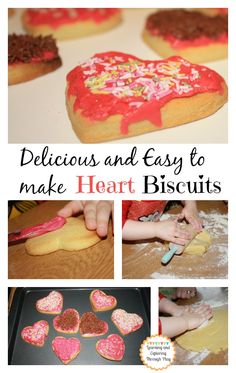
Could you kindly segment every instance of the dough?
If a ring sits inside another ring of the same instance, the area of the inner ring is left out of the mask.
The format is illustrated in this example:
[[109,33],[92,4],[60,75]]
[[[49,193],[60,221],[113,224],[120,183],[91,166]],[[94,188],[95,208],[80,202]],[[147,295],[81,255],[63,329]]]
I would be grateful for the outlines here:
[[212,239],[210,235],[207,231],[202,231],[195,237],[185,249],[184,252],[185,254],[194,255],[203,255],[208,249],[212,242]]
[[184,349],[192,351],[199,352],[206,349],[213,353],[217,353],[228,348],[228,314],[227,307],[223,306],[214,309],[213,317],[205,327],[200,328],[187,332],[180,336],[175,339],[178,345]]
[[91,231],[86,228],[83,215],[77,218],[68,218],[66,224],[61,228],[55,231],[47,233],[41,236],[30,239],[26,241],[25,246],[27,253],[31,255],[43,255],[51,253],[58,250],[75,251],[81,250],[92,246],[97,243],[101,240],[97,235],[95,231]]

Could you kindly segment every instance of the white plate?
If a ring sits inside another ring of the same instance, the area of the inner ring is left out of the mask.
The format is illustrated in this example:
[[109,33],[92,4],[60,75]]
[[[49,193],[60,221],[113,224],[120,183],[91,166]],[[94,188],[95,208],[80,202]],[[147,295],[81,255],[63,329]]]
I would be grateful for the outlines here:
[[[81,61],[99,52],[110,51],[120,51],[136,55],[144,59],[156,59],[160,58],[142,41],[141,35],[147,15],[154,10],[150,9],[129,9],[124,11],[124,20],[121,25],[106,33],[72,41],[58,42],[60,52],[63,62],[63,66],[54,72],[31,81],[17,85],[9,87],[9,143],[78,143],[79,141],[73,131],[67,115],[65,104],[65,93],[66,75],[71,70]],[[204,119],[178,127],[154,132],[131,138],[114,141],[111,143],[147,143],[227,143],[228,137],[227,105],[223,106],[218,112]],[[9,19],[9,32],[22,33],[23,31],[20,20],[20,9],[16,14]],[[207,66],[215,70],[227,80],[227,60],[207,64]]]

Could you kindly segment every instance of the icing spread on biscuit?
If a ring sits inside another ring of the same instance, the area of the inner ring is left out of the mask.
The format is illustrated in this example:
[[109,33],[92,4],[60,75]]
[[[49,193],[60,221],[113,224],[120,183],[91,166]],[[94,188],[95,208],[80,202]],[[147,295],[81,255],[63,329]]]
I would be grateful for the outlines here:
[[67,363],[76,357],[80,351],[80,343],[79,339],[75,338],[71,338],[67,339],[63,337],[55,337],[53,341],[52,342],[52,348],[54,352],[63,363]]
[[119,335],[115,334],[112,334],[108,336],[108,338],[100,340],[97,342],[96,347],[97,351],[103,356],[109,359],[114,360],[120,361],[123,357],[125,352],[125,345],[124,341]]
[[92,292],[92,301],[94,304],[96,308],[111,307],[116,304],[116,300],[115,297],[106,295],[105,293],[99,290],[96,290]]
[[112,8],[30,8],[26,10],[25,16],[26,14],[27,23],[36,26],[43,25],[47,25],[55,29],[65,24],[72,24],[77,22],[92,21],[99,24],[113,16],[120,13],[120,9]]
[[60,313],[62,309],[63,303],[63,298],[61,294],[59,292],[55,291],[51,291],[48,296],[44,297],[45,298],[39,299],[36,303],[36,307],[39,312],[41,311],[46,312],[51,312]]
[[117,327],[121,330],[123,334],[128,334],[135,331],[141,327],[143,323],[143,319],[138,315],[134,313],[127,313],[125,310],[121,309],[116,309],[112,314],[111,318]]
[[187,11],[183,9],[172,9],[170,10],[162,10],[150,15],[147,19],[146,28],[153,36],[160,36],[171,45],[172,48],[179,49],[190,47],[195,47],[208,45],[216,43],[220,43],[227,44],[228,40],[228,19],[226,14],[225,16],[219,15],[214,17],[195,11]]
[[44,320],[41,320],[37,322],[32,326],[28,326],[24,328],[21,332],[21,337],[27,342],[31,344],[38,345],[43,345],[47,336],[49,327],[48,322]]
[[175,56],[170,58],[157,61],[142,60],[134,56],[118,52],[108,52],[95,55],[86,61],[81,63],[67,75],[68,90],[67,95],[74,98],[74,112],[80,111],[82,115],[88,118],[93,122],[106,120],[109,116],[116,115],[122,115],[120,130],[122,134],[127,134],[129,124],[144,120],[148,120],[158,127],[162,126],[161,114],[160,110],[167,103],[173,99],[177,98],[190,97],[200,93],[213,92],[223,93],[223,78],[214,71],[204,66],[193,64],[180,57]]

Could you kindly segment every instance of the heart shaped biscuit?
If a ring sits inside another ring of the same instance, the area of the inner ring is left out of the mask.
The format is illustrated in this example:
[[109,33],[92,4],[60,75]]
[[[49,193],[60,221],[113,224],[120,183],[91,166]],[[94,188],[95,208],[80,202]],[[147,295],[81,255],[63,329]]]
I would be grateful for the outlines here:
[[49,327],[48,322],[44,320],[41,320],[33,324],[33,326],[28,326],[24,328],[21,332],[21,336],[24,341],[30,344],[41,347],[44,345],[47,336],[49,331]]
[[[159,60],[143,60],[135,56],[113,51],[94,54],[90,59],[83,61],[67,75],[67,110],[75,132],[82,141],[92,143],[138,135],[153,131],[180,125],[200,119],[210,115],[217,111],[227,100],[227,87],[222,77],[214,71],[204,66],[193,64],[178,56],[171,57]],[[208,100],[207,110],[203,105],[206,99]]]
[[53,339],[52,344],[52,348],[57,357],[63,362],[61,363],[67,364],[74,359],[75,359],[80,352],[80,341],[76,338],[69,338],[69,339],[62,337],[57,337]]
[[87,312],[82,315],[80,323],[80,327],[79,327],[81,335],[84,337],[89,337],[100,336],[106,334],[108,331],[108,325],[105,321],[101,320],[92,312]]
[[119,335],[115,334],[111,334],[105,339],[99,340],[96,344],[96,349],[99,354],[105,358],[111,360],[119,361],[122,360],[125,352],[125,345],[124,341]]
[[116,309],[112,314],[111,318],[113,322],[119,330],[123,335],[126,335],[135,331],[139,329],[143,324],[143,319],[138,315],[134,313],[129,313],[122,309]]
[[90,297],[91,306],[95,312],[101,312],[109,310],[115,308],[117,304],[117,301],[115,297],[114,296],[106,295],[103,291],[99,290],[95,290],[91,292]]
[[62,310],[63,304],[63,298],[62,294],[56,291],[51,291],[48,296],[44,297],[45,298],[39,299],[36,303],[36,307],[37,311],[41,313],[52,314],[60,314]]
[[53,320],[53,325],[55,329],[59,332],[65,333],[68,334],[74,334],[78,332],[79,328],[80,320],[80,316],[77,310],[71,308],[65,310],[62,315],[56,316]]

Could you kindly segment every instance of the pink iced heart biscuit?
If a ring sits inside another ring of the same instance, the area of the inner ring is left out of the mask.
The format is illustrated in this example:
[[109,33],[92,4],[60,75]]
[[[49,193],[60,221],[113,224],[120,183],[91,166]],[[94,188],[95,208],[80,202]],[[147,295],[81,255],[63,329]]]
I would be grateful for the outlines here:
[[78,332],[79,328],[80,320],[80,316],[77,310],[71,308],[65,310],[62,315],[56,316],[53,320],[53,325],[55,329],[59,332],[65,333],[68,334],[74,334]]
[[62,310],[63,306],[63,298],[62,294],[56,291],[51,291],[48,296],[44,297],[45,298],[39,299],[36,303],[36,307],[37,311],[41,313],[52,314],[60,314]]
[[24,341],[30,344],[41,347],[44,345],[47,336],[49,331],[49,327],[48,322],[44,320],[41,320],[33,324],[33,326],[28,326],[24,328],[21,332],[21,336]]
[[119,335],[115,334],[111,334],[105,339],[103,339],[99,340],[96,344],[96,349],[99,354],[105,358],[111,360],[119,361],[122,360],[125,352],[125,345],[124,341]]
[[138,315],[134,313],[127,313],[125,310],[121,309],[116,309],[112,314],[111,318],[113,322],[119,330],[123,335],[126,335],[135,331],[139,329],[143,324],[143,319]]
[[62,363],[67,364],[74,359],[75,359],[80,352],[80,343],[79,339],[75,338],[71,338],[67,339],[68,338],[60,337],[58,336],[53,339],[52,344],[52,348],[55,354],[62,362]]
[[103,291],[99,290],[95,290],[91,292],[90,297],[90,302],[92,307],[95,312],[101,312],[109,310],[115,308],[117,304],[117,301],[115,297],[114,296],[106,295]]

